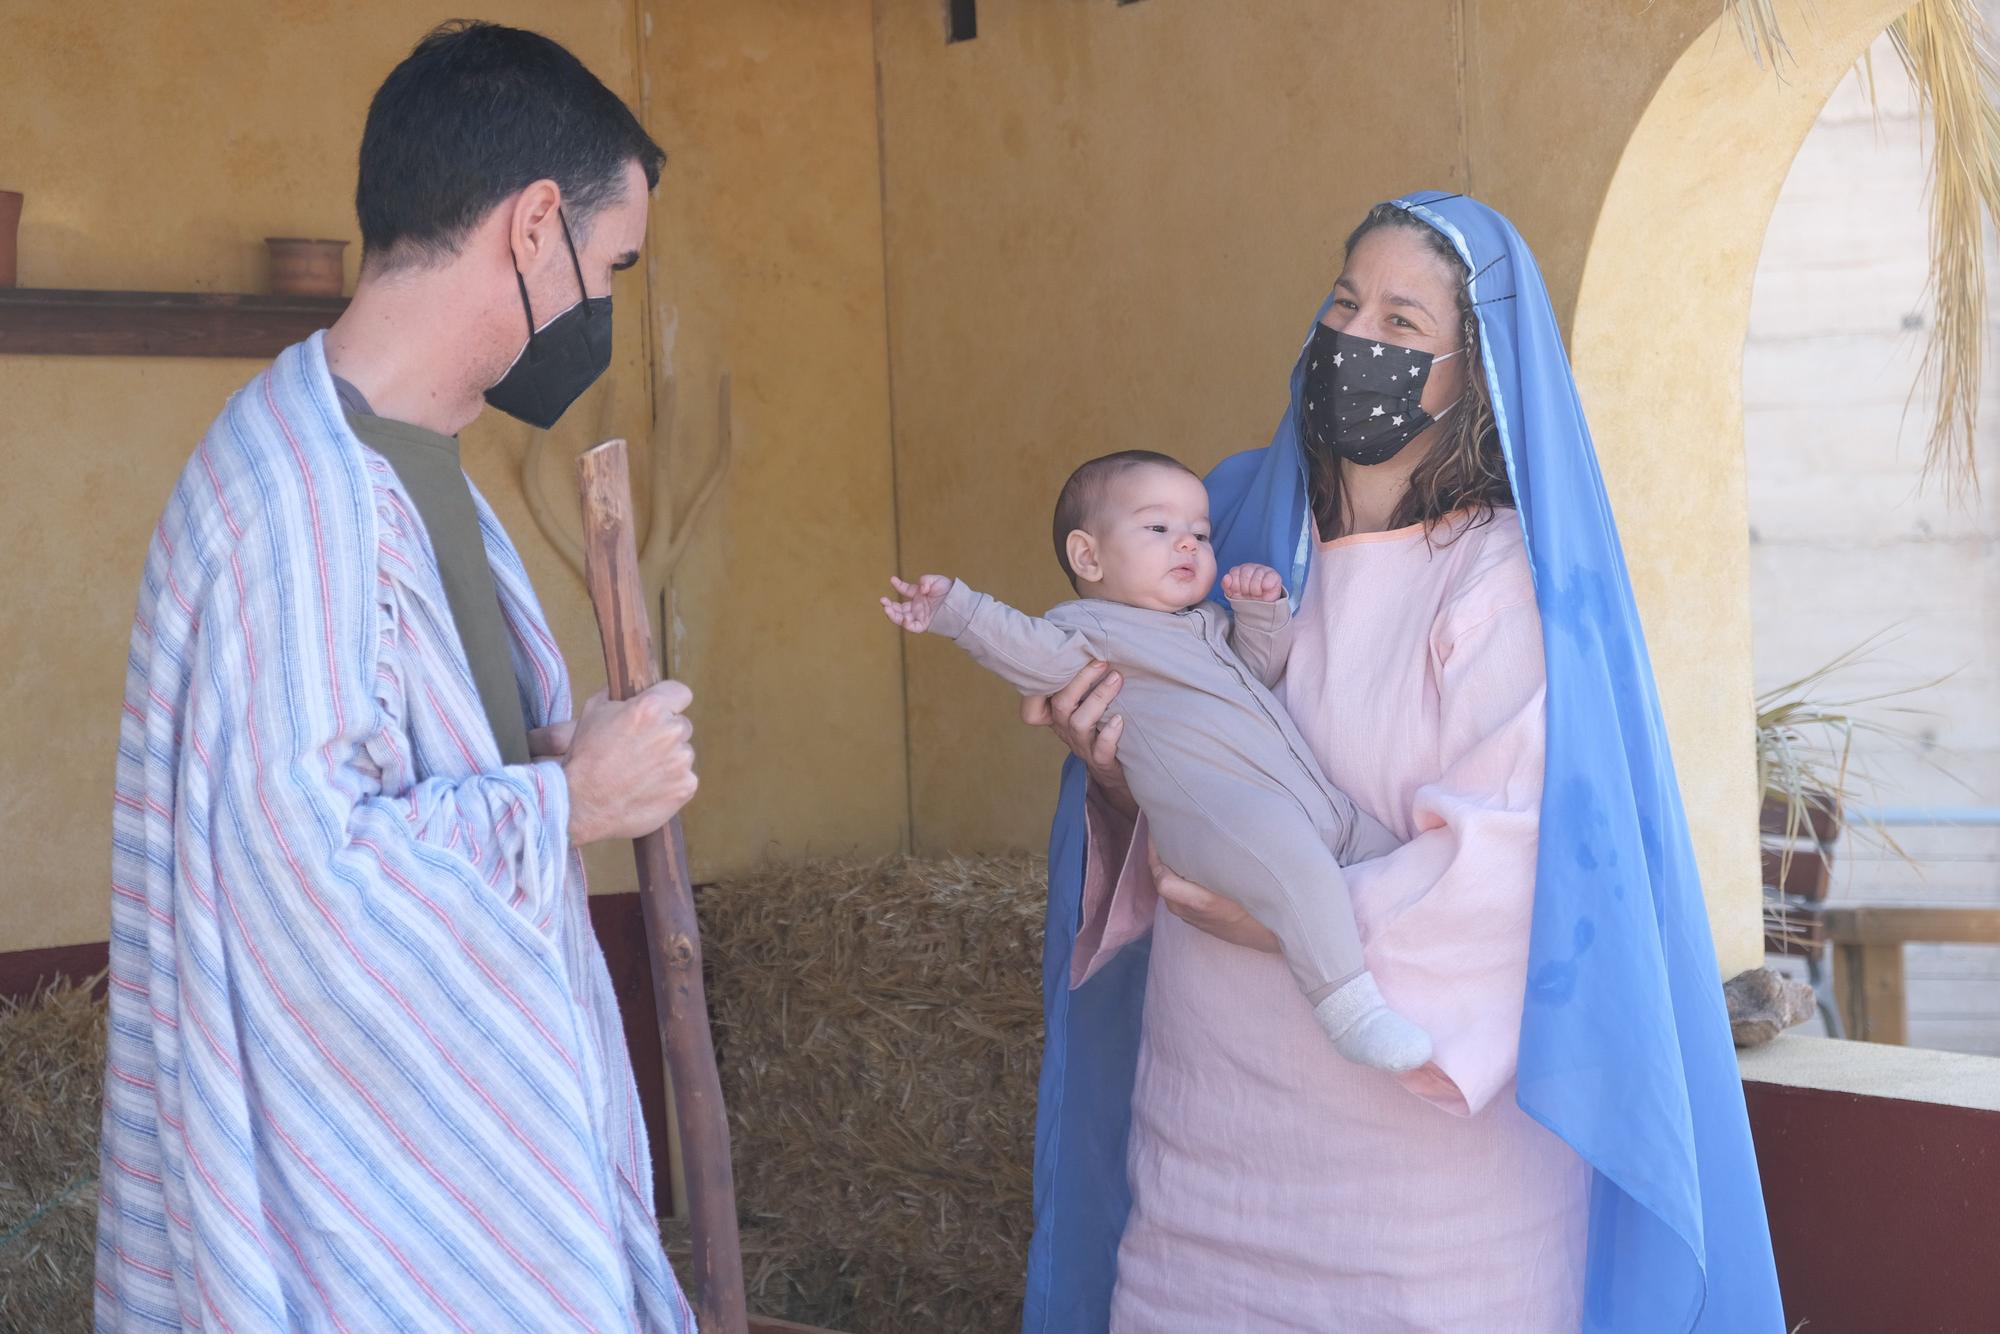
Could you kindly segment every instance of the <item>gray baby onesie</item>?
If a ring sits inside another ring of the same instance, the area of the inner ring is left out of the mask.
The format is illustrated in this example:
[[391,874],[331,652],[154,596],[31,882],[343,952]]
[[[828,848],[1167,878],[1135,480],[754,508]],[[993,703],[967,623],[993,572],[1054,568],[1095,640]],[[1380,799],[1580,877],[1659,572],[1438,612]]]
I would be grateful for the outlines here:
[[1393,835],[1330,783],[1270,687],[1282,677],[1292,632],[1288,601],[1231,601],[1233,616],[1207,601],[1180,612],[1155,611],[1096,598],[1065,602],[1037,619],[955,581],[928,629],[951,638],[981,664],[1029,696],[1056,692],[1093,660],[1109,662],[1124,680],[1110,713],[1126,718],[1119,755],[1134,796],[1146,813],[1163,860],[1178,873],[1235,899],[1277,936],[1300,987],[1309,997],[1365,967],[1342,865],[1383,855],[1400,845]]

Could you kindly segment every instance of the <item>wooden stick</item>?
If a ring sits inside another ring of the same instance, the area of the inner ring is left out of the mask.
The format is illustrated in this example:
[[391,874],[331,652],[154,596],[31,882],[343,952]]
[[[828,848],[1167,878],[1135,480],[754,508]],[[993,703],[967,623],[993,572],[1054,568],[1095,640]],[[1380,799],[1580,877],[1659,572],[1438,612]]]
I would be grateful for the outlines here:
[[[692,1225],[695,1309],[701,1334],[747,1334],[748,1324],[727,1123],[706,1009],[698,928],[679,817],[668,826],[635,841],[641,899],[662,1042],[680,1129]],[[623,700],[654,684],[659,677],[637,558],[626,442],[620,438],[596,447],[579,458],[587,586],[594,604],[605,655],[610,697]]]

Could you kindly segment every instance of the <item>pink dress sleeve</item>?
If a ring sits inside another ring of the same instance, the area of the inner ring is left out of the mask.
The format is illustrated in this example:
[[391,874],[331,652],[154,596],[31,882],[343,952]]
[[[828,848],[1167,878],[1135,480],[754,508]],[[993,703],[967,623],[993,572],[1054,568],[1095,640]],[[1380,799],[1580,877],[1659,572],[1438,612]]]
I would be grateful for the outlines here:
[[1079,987],[1126,945],[1146,934],[1152,927],[1158,898],[1148,860],[1149,832],[1143,812],[1134,819],[1113,808],[1091,788],[1086,797],[1087,856],[1081,910],[1083,915],[1071,961],[1071,990]]
[[1531,593],[1523,600],[1480,609],[1436,634],[1440,774],[1414,793],[1411,840],[1388,855],[1348,867],[1349,885],[1370,966],[1389,1002],[1431,1033],[1437,1050],[1432,1064],[1402,1078],[1409,1090],[1452,1113],[1472,1116],[1512,1081],[1516,1066],[1531,922],[1545,751],[1545,676],[1539,615]]

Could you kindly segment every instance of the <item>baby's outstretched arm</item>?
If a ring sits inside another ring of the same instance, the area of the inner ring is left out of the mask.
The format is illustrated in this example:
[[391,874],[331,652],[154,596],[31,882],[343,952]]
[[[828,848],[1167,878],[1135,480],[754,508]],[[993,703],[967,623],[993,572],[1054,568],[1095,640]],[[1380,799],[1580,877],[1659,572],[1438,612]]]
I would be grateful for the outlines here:
[[1232,610],[1231,646],[1267,688],[1273,688],[1283,676],[1292,641],[1290,610],[1281,575],[1273,568],[1259,564],[1246,564],[1233,567],[1222,579],[1222,588]]
[[1002,677],[1026,695],[1049,695],[1062,688],[1097,658],[1081,626],[1026,615],[947,576],[924,575],[913,584],[896,577],[890,582],[902,599],[881,598],[884,611],[893,622],[911,633],[932,632],[952,639],[984,667]]
[[882,597],[881,603],[890,620],[911,633],[923,633],[928,629],[951,588],[953,580],[946,576],[931,574],[922,576],[913,584],[892,575],[891,585],[904,600]]

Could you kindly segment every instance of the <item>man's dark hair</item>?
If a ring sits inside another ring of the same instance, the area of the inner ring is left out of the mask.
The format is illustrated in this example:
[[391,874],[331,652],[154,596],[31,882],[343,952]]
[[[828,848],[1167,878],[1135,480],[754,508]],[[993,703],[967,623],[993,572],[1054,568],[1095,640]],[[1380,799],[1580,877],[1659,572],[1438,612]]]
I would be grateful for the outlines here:
[[585,232],[596,211],[620,197],[625,163],[637,161],[650,189],[657,184],[665,156],[626,105],[565,48],[540,34],[483,22],[455,20],[430,31],[386,79],[371,102],[361,143],[356,201],[365,259],[395,267],[436,262],[454,256],[470,229],[499,202],[539,179],[553,179],[562,190],[564,211],[571,227]]
[[1079,466],[1070,476],[1059,493],[1053,520],[1054,545],[1059,564],[1074,589],[1078,587],[1078,578],[1070,562],[1067,550],[1067,537],[1075,530],[1088,529],[1110,486],[1120,476],[1138,467],[1163,467],[1198,477],[1193,471],[1171,456],[1149,450],[1126,450],[1092,459]]

